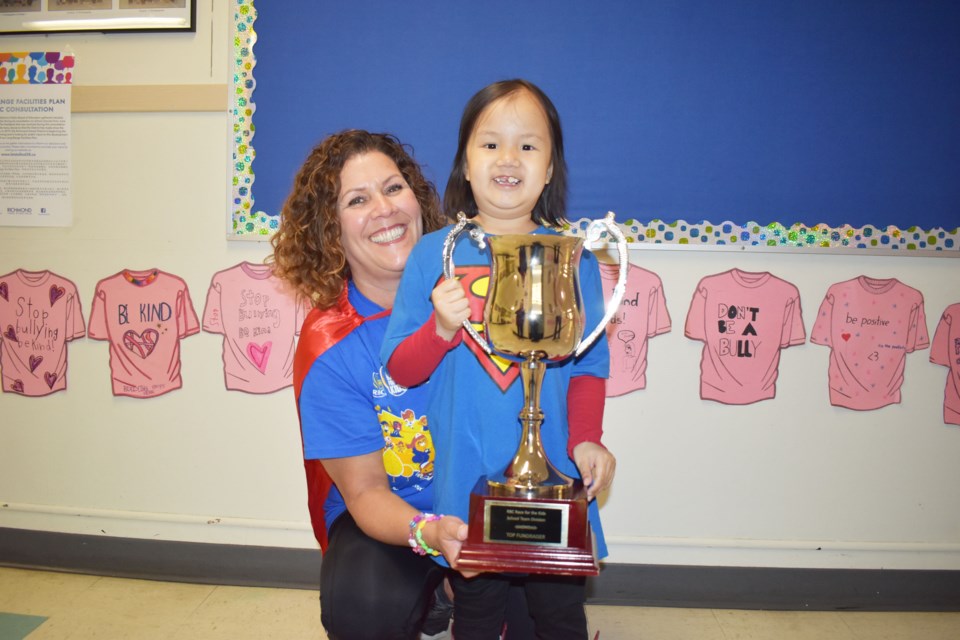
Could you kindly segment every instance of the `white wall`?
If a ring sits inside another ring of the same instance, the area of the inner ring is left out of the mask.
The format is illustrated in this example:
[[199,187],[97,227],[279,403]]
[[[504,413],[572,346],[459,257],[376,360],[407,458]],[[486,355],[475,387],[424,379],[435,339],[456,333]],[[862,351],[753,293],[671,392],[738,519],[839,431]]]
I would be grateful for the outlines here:
[[[736,266],[749,271],[769,270],[799,286],[808,333],[827,285],[859,274],[898,278],[924,291],[930,332],[944,307],[960,298],[957,260],[919,257],[637,249],[631,259],[662,276],[674,330],[650,341],[648,389],[608,401],[605,423],[608,443],[620,459],[617,481],[602,507],[614,562],[820,567],[960,569],[960,429],[942,425],[941,406],[946,369],[928,363],[926,350],[908,356],[902,405],[861,413],[830,407],[827,392],[827,349],[810,343],[784,351],[776,400],[734,408],[698,399],[700,344],[683,338],[682,327],[690,297],[700,277]],[[68,391],[39,399],[0,394],[0,526],[164,540],[311,547],[296,418],[290,390],[259,397],[223,390],[219,337],[202,332],[182,342],[184,388],[146,401],[111,396],[106,343],[82,338],[69,345]],[[123,268],[160,268],[184,277],[200,314],[211,274],[243,260],[260,261],[269,249],[264,243],[226,241],[228,117],[226,113],[92,113],[73,116],[74,227],[66,229],[0,228],[0,271],[51,269],[77,283],[87,316],[96,281]],[[229,1],[201,0],[196,34],[2,37],[2,50],[67,50],[77,54],[75,85],[148,84],[224,84],[230,77]]]
[[932,333],[946,305],[960,300],[960,266],[955,259],[923,257],[647,250],[631,252],[633,261],[661,275],[674,331],[650,340],[647,390],[608,400],[605,419],[607,443],[619,457],[618,476],[602,512],[613,543],[612,561],[737,565],[864,568],[960,568],[960,427],[943,425],[942,405],[946,368],[928,363],[929,349],[908,355],[901,404],[862,413],[830,406],[827,384],[828,348],[809,343],[782,351],[776,398],[744,407],[699,400],[699,364],[702,344],[683,337],[683,325],[693,292],[701,277],[735,267],[750,271],[768,270],[798,286],[808,336],[828,285],[860,275],[896,277],[924,292],[928,330]]
[[[0,526],[163,539],[297,546],[314,545],[307,522],[295,408],[290,389],[266,397],[224,391],[219,335],[201,333],[182,341],[183,389],[146,401],[111,396],[107,343],[83,338],[69,344],[68,391],[40,399],[0,394]],[[260,262],[269,250],[265,243],[226,241],[229,134],[226,89],[223,113],[86,113],[73,115],[74,226],[67,229],[0,228],[0,274],[17,268],[50,269],[76,282],[87,318],[96,282],[122,269],[160,268],[185,278],[199,315],[212,273],[244,260]],[[233,52],[228,30],[233,3],[226,0],[201,0],[196,34],[106,34],[0,38],[3,50],[64,50],[77,55],[75,85],[228,84]]]

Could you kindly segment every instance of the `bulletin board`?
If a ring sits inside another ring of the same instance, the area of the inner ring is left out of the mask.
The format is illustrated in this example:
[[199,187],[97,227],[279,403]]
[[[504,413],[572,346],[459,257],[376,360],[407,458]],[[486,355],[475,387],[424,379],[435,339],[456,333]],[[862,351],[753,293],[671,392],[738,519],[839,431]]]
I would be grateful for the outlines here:
[[960,3],[944,0],[795,1],[607,0],[591,3],[557,0],[389,3],[372,0],[270,3],[237,0],[234,10],[233,180],[230,234],[237,239],[265,238],[277,228],[279,211],[301,162],[323,136],[349,127],[392,132],[408,145],[442,194],[454,153],[460,113],[471,94],[492,81],[520,76],[538,84],[555,102],[563,122],[570,186],[567,231],[577,234],[592,220],[612,210],[630,243],[681,247],[837,249],[960,256],[960,31]]

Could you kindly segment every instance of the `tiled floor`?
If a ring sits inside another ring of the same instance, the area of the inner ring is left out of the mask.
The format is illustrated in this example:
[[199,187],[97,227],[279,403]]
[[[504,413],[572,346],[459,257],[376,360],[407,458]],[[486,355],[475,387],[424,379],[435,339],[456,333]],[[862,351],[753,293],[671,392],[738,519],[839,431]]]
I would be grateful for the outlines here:
[[[246,588],[131,580],[0,568],[0,612],[48,618],[26,637],[30,640],[322,640],[316,591],[263,588]],[[591,630],[599,629],[601,640],[960,640],[960,613],[773,612],[730,610],[589,606],[588,613]],[[0,617],[0,640],[19,640],[24,636]]]

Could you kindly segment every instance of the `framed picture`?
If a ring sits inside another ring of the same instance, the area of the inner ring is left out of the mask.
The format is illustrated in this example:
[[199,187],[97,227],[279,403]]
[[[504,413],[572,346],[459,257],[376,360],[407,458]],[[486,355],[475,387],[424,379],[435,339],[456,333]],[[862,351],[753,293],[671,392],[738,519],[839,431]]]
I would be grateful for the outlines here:
[[0,35],[13,34],[75,32],[163,32],[172,31],[195,32],[196,0],[0,0]]

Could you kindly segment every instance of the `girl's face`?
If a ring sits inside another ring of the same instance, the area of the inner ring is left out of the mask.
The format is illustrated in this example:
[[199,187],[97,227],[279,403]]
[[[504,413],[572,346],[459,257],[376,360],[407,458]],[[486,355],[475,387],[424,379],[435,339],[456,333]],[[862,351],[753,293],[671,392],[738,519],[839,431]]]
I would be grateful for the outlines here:
[[552,176],[552,141],[546,114],[534,96],[524,90],[500,99],[488,105],[478,118],[467,144],[465,173],[478,208],[477,222],[489,233],[527,233],[537,226],[531,219],[532,212],[544,188]]
[[372,283],[382,286],[385,281],[399,280],[410,252],[422,234],[422,218],[420,205],[414,193],[391,158],[377,150],[351,157],[344,165],[340,177],[341,188],[337,206],[341,227],[341,241],[352,276],[359,284]]

